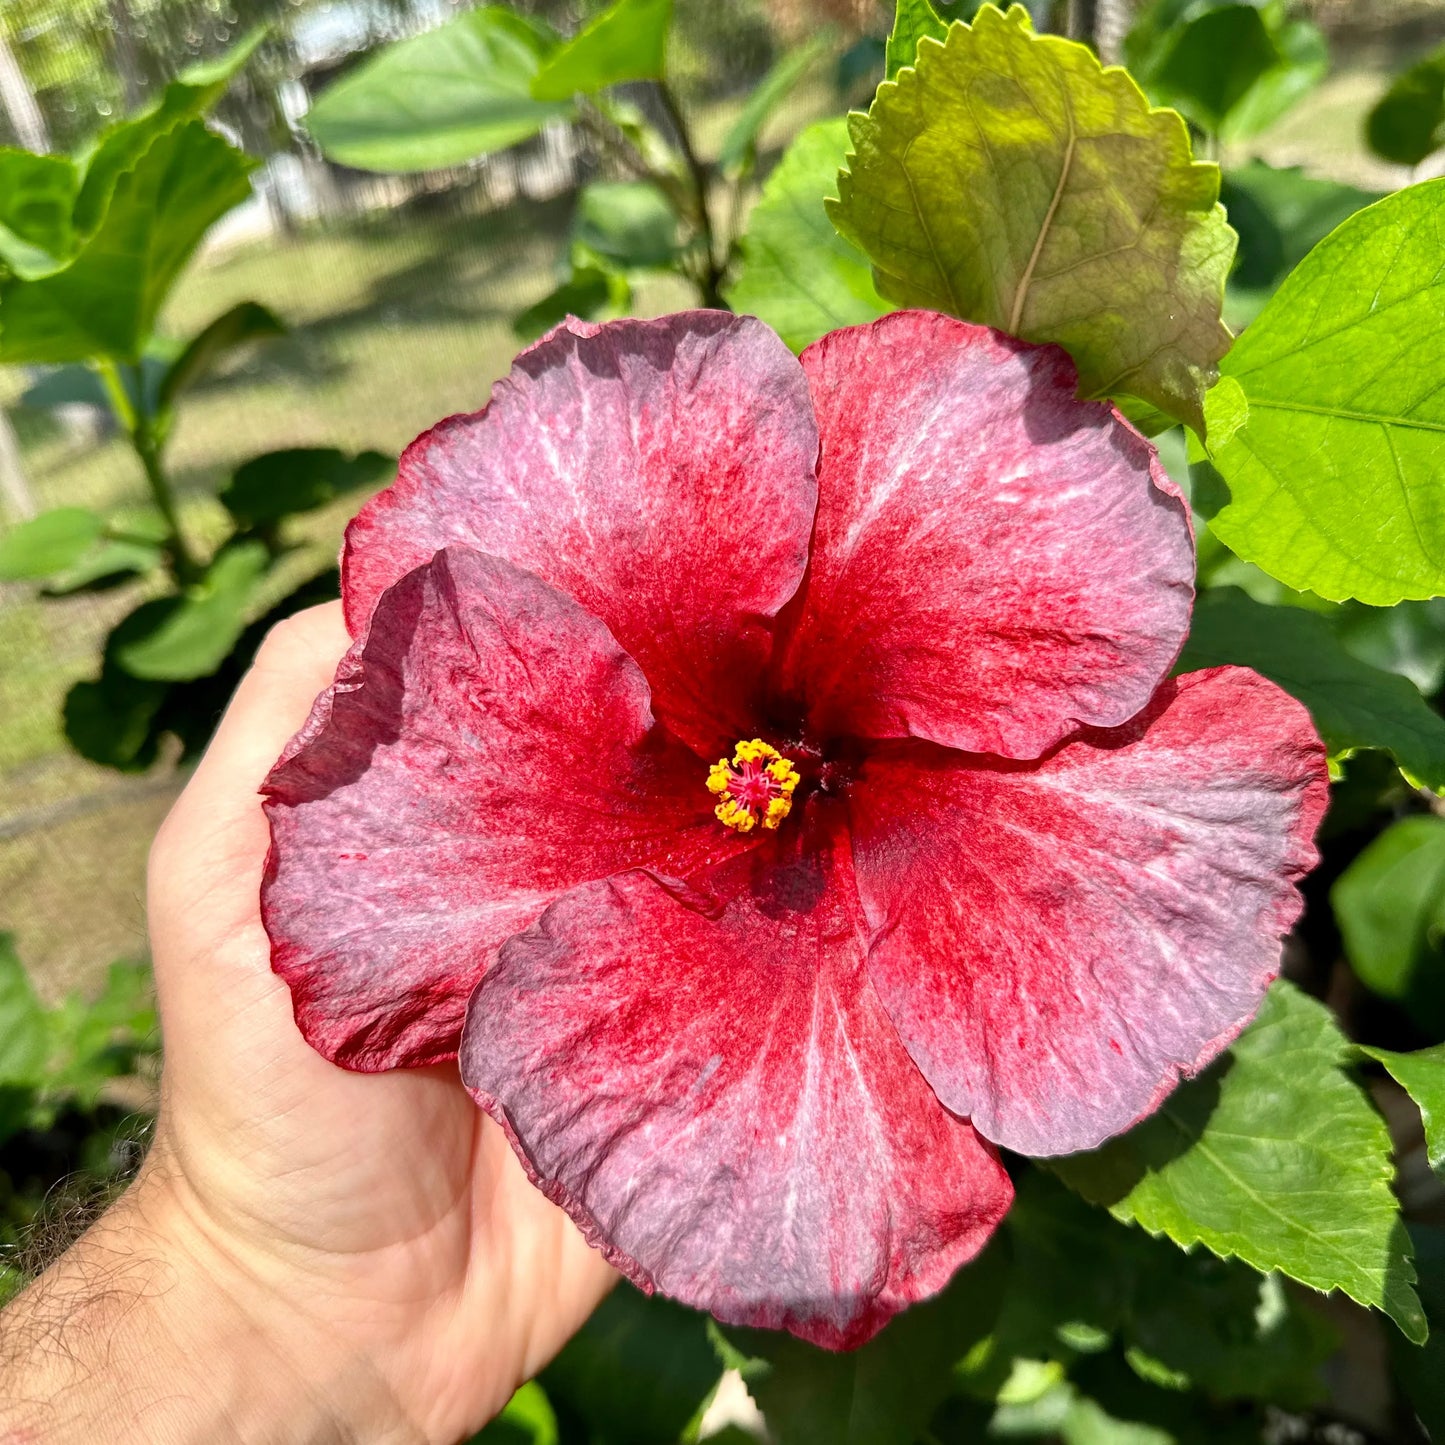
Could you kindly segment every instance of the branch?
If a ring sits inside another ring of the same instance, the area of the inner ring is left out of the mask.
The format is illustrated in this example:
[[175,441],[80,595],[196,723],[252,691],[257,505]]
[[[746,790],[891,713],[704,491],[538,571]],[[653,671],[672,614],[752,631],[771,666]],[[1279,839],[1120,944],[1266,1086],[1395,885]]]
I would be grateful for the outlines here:
[[716,255],[716,239],[708,202],[709,179],[706,168],[697,154],[688,125],[674,93],[666,81],[659,80],[655,84],[665,110],[676,135],[692,184],[695,206],[695,219],[703,245],[706,267],[701,289],[704,306],[723,307],[720,288],[725,268]]

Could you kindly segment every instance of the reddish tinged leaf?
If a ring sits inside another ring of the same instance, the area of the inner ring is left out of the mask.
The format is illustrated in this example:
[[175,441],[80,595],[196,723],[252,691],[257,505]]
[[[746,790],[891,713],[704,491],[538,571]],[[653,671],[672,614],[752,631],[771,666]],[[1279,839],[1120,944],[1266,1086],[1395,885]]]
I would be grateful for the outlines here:
[[463,1077],[480,1103],[504,1125],[531,1177],[629,1278],[735,1323],[782,1328],[830,1349],[859,1345],[908,1303],[933,1293],[981,1247],[1011,1201],[1011,1186],[996,1156],[969,1125],[943,1110],[901,1047],[867,977],[843,819],[835,804],[815,804],[796,828],[722,868],[706,885],[727,901],[714,909],[635,872],[572,891],[504,947],[474,994],[462,1050]]
[[755,319],[694,310],[650,321],[562,325],[522,355],[484,412],[443,422],[407,448],[396,484],[369,503],[349,527],[343,557],[343,599],[352,636],[360,635],[381,591],[449,542],[463,542],[538,574],[601,619],[648,676],[658,717],[688,743],[714,756],[754,726],[754,695],[771,648],[771,618],[794,592],[803,572],[816,497],[816,428],[801,367],[775,334]]
[[497,558],[451,546],[382,595],[366,639],[356,644],[264,785],[273,842],[261,898],[275,967],[291,987],[298,1024],[319,1053],[352,1069],[375,1070],[453,1057],[468,995],[493,949],[531,922],[561,889],[641,864],[682,872],[735,850],[742,841],[714,821],[695,755],[664,735],[652,719],[646,680],[601,623],[542,581]]
[[1180,1079],[1208,1063],[1252,1017],[1280,963],[1280,940],[1302,908],[1295,882],[1318,861],[1312,840],[1327,799],[1325,752],[1302,705],[1246,668],[1220,668],[1180,677],[1126,728],[1076,739],[1033,767],[967,757],[915,743],[880,748],[865,764],[850,803],[860,893],[874,939],[869,971],[905,1045],[946,1106],[971,1118],[984,1137],[1028,1155],[1055,1155],[1091,1148],[1153,1110]]
[[1061,349],[1034,347],[935,313],[911,311],[831,334],[802,353],[821,433],[818,515],[805,597],[783,668],[785,688],[804,700],[813,728],[823,735],[920,736],[949,746],[1017,758],[1034,758],[1080,725],[1121,725],[1142,708],[1175,661],[1188,629],[1194,562],[1187,508],[1150,447],[1105,404],[1077,401],[1075,369]]

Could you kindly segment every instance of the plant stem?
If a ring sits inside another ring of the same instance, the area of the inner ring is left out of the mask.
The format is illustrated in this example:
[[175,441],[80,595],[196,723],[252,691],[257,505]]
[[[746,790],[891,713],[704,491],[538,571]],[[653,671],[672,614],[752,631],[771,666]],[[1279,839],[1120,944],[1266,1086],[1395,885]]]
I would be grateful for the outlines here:
[[700,281],[699,290],[704,307],[725,308],[720,289],[726,267],[716,254],[716,239],[708,201],[708,174],[694,147],[689,128],[675,95],[666,81],[658,80],[656,84],[661,101],[676,135],[692,184],[695,206],[695,218],[704,253],[705,269]]
[[171,555],[176,579],[182,586],[199,578],[201,569],[190,552],[185,540],[169,481],[164,472],[159,451],[146,425],[131,438],[142,465],[154,502],[165,520],[169,534],[166,545]]
[[116,363],[106,357],[95,364],[113,411],[125,432],[141,464],[153,500],[167,527],[166,549],[169,554],[173,573],[178,584],[185,585],[197,578],[201,570],[187,547],[171,487],[162,465],[159,446],[154,435],[150,419],[144,412],[143,387],[137,383],[134,402],[127,390]]
[[734,260],[740,253],[743,208],[747,186],[754,170],[754,159],[751,155],[734,178],[730,196],[722,264],[724,274],[730,268]]
[[622,167],[635,177],[656,183],[660,178],[633,141],[607,112],[586,96],[578,98],[578,117],[582,127],[592,135]]

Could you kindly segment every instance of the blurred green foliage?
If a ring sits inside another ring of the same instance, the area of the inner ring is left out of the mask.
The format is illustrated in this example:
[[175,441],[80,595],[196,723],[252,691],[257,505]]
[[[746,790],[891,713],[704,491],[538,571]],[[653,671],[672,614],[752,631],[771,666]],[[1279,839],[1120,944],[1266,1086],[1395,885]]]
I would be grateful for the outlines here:
[[127,1110],[106,1099],[108,1085],[146,1069],[158,1050],[155,1015],[151,1001],[149,972],[141,963],[117,962],[111,966],[104,991],[94,1000],[73,995],[49,1009],[38,998],[9,934],[0,933],[0,1302],[23,1282],[22,1250],[34,1244],[34,1231],[47,1208],[64,1207],[67,1194],[53,1195],[57,1185],[67,1185],[83,1208],[126,1174],[137,1148],[138,1126]]

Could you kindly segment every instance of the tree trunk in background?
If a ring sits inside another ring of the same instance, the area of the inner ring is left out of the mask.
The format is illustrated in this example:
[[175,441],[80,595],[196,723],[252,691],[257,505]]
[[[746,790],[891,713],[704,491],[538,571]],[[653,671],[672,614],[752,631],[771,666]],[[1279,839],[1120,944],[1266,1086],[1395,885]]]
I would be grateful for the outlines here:
[[1132,6],[1129,0],[1097,0],[1095,24],[1095,43],[1097,52],[1104,64],[1120,64],[1123,57],[1123,43],[1132,18]]
[[20,146],[35,152],[49,152],[50,142],[47,125],[34,95],[5,36],[0,33],[0,101]]
[[[5,36],[0,33],[0,101],[20,145],[34,152],[49,152],[50,138],[44,116]],[[37,510],[24,469],[19,443],[7,414],[0,407],[0,500],[10,522],[24,521],[36,515]]]
[[1067,0],[1067,33],[1069,37],[1091,45],[1105,64],[1117,64],[1121,61],[1123,40],[1130,23],[1132,7],[1130,0]]
[[1068,0],[1067,33],[1069,38],[1093,45],[1096,29],[1096,18],[1100,0]]
[[7,414],[0,407],[0,496],[9,521],[13,523],[27,520],[35,516],[38,512],[25,474],[18,440]]
[[146,80],[132,33],[133,22],[126,0],[107,0],[113,36],[115,63],[122,81],[126,112],[130,114],[140,108],[146,93]]

